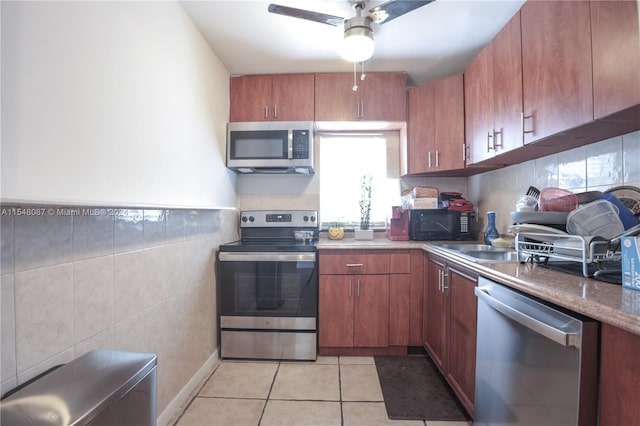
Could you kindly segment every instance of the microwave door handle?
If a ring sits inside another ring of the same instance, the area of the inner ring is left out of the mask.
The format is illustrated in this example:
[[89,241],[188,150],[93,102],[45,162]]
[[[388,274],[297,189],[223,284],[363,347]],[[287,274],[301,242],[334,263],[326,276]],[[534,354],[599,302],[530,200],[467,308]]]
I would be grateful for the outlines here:
[[293,159],[293,131],[291,130],[289,130],[288,135],[288,159],[291,160]]

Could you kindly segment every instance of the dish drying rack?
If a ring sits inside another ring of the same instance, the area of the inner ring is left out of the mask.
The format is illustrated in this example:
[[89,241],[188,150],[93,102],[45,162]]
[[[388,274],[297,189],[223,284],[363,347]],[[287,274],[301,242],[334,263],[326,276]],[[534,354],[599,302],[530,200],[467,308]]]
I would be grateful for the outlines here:
[[527,232],[516,234],[515,247],[519,259],[526,259],[523,261],[535,261],[553,259],[578,262],[582,263],[582,275],[589,278],[588,265],[602,261],[621,261],[621,254],[619,241],[614,243],[608,240],[569,234],[561,235],[542,233]]

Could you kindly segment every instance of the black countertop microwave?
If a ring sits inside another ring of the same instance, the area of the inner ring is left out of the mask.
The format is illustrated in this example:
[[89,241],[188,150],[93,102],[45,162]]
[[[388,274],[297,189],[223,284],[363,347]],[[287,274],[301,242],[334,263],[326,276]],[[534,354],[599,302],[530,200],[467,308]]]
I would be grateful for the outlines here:
[[409,233],[411,240],[421,241],[444,240],[471,240],[471,221],[473,213],[462,212],[445,209],[418,209],[416,210],[409,210]]
[[241,173],[298,174],[314,174],[314,143],[313,122],[309,121],[295,122],[273,122],[233,122],[227,124],[227,167]]

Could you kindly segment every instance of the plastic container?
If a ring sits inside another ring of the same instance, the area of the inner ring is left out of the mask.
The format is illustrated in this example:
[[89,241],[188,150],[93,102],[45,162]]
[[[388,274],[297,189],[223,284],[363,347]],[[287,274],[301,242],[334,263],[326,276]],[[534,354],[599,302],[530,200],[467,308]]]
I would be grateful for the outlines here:
[[624,227],[618,215],[618,208],[608,201],[604,200],[596,200],[596,201],[586,204],[571,212],[567,218],[567,231],[571,234],[585,236],[599,236],[607,239],[611,239],[624,232]]
[[625,231],[639,224],[640,220],[612,193],[607,193],[600,196],[599,199],[606,200],[615,205],[618,209],[618,213],[619,217],[623,224]]
[[550,187],[552,188],[545,188],[541,191],[538,202],[539,210],[542,211],[570,212],[578,207],[578,198],[574,193],[563,189]]

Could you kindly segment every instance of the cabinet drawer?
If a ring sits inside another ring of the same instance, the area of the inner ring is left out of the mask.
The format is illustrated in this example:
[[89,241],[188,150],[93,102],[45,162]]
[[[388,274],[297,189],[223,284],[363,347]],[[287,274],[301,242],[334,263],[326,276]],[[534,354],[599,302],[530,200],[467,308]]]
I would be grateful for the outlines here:
[[326,274],[389,274],[390,270],[389,263],[389,253],[387,252],[351,250],[345,251],[321,251],[319,257],[319,272],[321,275]]
[[399,274],[410,273],[411,270],[410,265],[410,254],[409,250],[395,250],[389,254],[389,263],[390,273],[395,274]]

